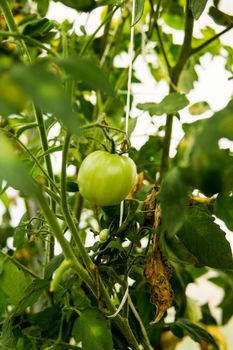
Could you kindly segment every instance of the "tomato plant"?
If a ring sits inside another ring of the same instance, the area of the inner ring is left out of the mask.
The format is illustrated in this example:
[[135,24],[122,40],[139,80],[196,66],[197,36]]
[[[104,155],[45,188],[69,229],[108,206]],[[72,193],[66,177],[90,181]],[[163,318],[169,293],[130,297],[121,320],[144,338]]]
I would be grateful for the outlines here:
[[119,204],[129,193],[136,179],[136,166],[132,159],[128,157],[109,153],[105,151],[95,151],[87,156],[82,163],[79,169],[78,178],[79,189],[84,198],[99,206],[109,206]]
[[0,265],[0,350],[75,350],[139,350],[191,348],[193,341],[202,349],[220,349],[232,346],[232,335],[225,341],[222,332],[232,327],[233,311],[233,261],[232,257],[233,203],[232,151],[233,127],[232,77],[233,73],[232,27],[233,21],[229,1],[169,0],[59,0],[0,0]]

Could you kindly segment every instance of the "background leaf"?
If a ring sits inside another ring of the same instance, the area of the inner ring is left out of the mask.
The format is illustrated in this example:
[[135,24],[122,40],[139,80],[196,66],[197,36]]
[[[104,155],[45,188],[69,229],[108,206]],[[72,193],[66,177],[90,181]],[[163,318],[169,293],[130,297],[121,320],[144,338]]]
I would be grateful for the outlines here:
[[208,103],[209,102],[204,101],[200,101],[200,102],[195,103],[190,106],[189,108],[189,112],[193,115],[198,115],[202,114],[208,110],[210,109],[210,107]]
[[222,138],[233,140],[233,125],[232,121],[233,107],[233,101],[231,101],[225,108],[217,112],[210,118],[196,122],[190,125],[190,130],[188,130],[185,137],[181,142],[178,151],[177,157],[183,175],[189,183],[203,192],[207,197],[217,193],[230,191],[233,187],[233,181],[232,174],[233,168],[232,155],[229,149],[220,149],[219,143]]
[[3,293],[8,296],[7,302],[12,305],[16,305],[24,295],[24,293],[31,281],[31,279],[29,276],[25,276],[24,272],[17,268],[15,264],[8,259],[7,259],[5,255],[0,253],[0,263],[1,267],[0,282],[0,288]]
[[209,344],[213,345],[214,349],[219,349],[217,344],[215,340],[212,335],[205,330],[205,329],[190,321],[186,319],[181,319],[180,317],[175,323],[173,327],[171,328],[174,333],[177,334],[177,330],[176,329],[177,327],[181,329],[184,333],[185,335],[189,335],[193,340],[200,343],[201,341],[205,341]]
[[103,91],[112,96],[114,96],[114,90],[106,75],[103,70],[100,69],[93,61],[87,58],[77,56],[61,59],[56,60],[56,63],[61,67],[74,79],[80,80],[85,82],[90,88],[95,89],[99,89]]
[[209,14],[212,19],[219,25],[228,26],[228,25],[232,25],[233,27],[233,16],[226,14],[215,7],[211,6],[209,10]]
[[178,235],[181,240],[188,250],[197,258],[200,265],[205,265],[213,268],[224,269],[233,269],[232,251],[229,243],[224,236],[226,235],[214,221],[214,218],[210,215],[202,208],[195,206],[191,207],[187,210],[184,224]]
[[30,66],[17,65],[12,69],[11,74],[12,76],[20,86],[24,92],[26,94],[33,100],[36,105],[40,107],[43,113],[52,113],[55,118],[56,118],[73,133],[77,135],[79,134],[79,125],[77,117],[74,113],[68,96],[65,91],[59,78],[52,73],[47,65],[42,63],[37,63]]
[[172,93],[167,96],[159,103],[148,103],[138,104],[137,107],[138,108],[145,111],[148,111],[151,116],[155,115],[170,114],[174,114],[188,105],[189,102],[185,95],[177,93]]
[[133,25],[135,25],[141,18],[143,14],[144,8],[144,0],[136,0],[135,3],[135,17]]
[[224,221],[228,228],[233,231],[233,194],[231,193],[227,194],[219,194],[216,200],[215,206],[214,209],[215,213],[220,219]]
[[112,338],[108,323],[97,309],[87,309],[82,312],[80,317],[76,320],[75,325],[73,329],[73,334],[75,338],[82,341],[82,345],[85,350],[112,350],[113,348]]
[[0,134],[0,150],[1,148],[0,157],[0,180],[6,180],[10,185],[16,189],[20,190],[30,195],[37,194],[37,188],[36,184],[33,180],[29,174],[25,165],[21,161],[17,153],[11,144],[4,136]]
[[208,0],[190,0],[190,8],[192,12],[195,19],[197,20],[201,15],[204,10]]
[[162,216],[162,222],[163,228],[168,232],[168,236],[172,236],[176,234],[183,224],[185,216],[185,209],[187,202],[188,186],[183,182],[181,174],[178,168],[173,168],[165,177],[162,183],[161,188],[159,194],[159,199],[161,204]]

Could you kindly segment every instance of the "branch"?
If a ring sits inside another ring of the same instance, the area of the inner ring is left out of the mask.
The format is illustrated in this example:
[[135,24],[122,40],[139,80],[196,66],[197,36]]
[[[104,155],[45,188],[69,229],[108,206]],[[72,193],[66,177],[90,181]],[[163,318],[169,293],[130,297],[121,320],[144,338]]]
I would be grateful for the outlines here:
[[200,51],[211,43],[224,34],[233,28],[233,25],[230,25],[220,32],[209,39],[205,41],[205,42],[200,45],[196,47],[191,49],[190,55],[196,54],[196,53]]
[[[185,31],[184,39],[183,43],[178,60],[175,66],[171,69],[170,76],[171,77],[170,92],[174,92],[178,83],[180,75],[187,61],[191,54],[192,35],[193,33],[194,18],[192,13],[189,7],[189,0],[187,0],[186,3]],[[167,116],[165,130],[165,135],[163,144],[163,148],[160,169],[160,181],[169,166],[169,156],[171,139],[172,133],[173,119],[173,115],[169,114]]]
[[[171,74],[171,78],[174,85],[175,86],[177,85],[179,78],[184,66],[186,63],[191,54],[192,40],[193,28],[194,22],[194,18],[192,12],[189,7],[189,0],[187,0],[186,3],[186,12],[185,23],[185,27],[184,31],[185,31],[184,39],[180,53],[179,57],[177,62],[173,68]],[[174,91],[174,87],[172,85],[171,88],[171,92]]]
[[16,38],[22,39],[33,45],[38,47],[46,51],[52,55],[56,57],[60,57],[60,56],[57,52],[52,50],[45,45],[39,41],[35,39],[30,37],[27,35],[22,34],[16,31],[4,31],[0,30],[0,36],[5,36],[3,37],[10,36]]
[[161,0],[159,0],[156,9],[156,11],[154,11],[154,5],[152,0],[150,0],[150,4],[152,12],[154,17],[154,21],[155,21],[154,25],[157,35],[160,47],[161,47],[163,57],[164,57],[165,62],[167,69],[168,73],[170,71],[171,67],[171,66],[169,62],[167,54],[164,46],[158,23],[159,12],[161,4]]

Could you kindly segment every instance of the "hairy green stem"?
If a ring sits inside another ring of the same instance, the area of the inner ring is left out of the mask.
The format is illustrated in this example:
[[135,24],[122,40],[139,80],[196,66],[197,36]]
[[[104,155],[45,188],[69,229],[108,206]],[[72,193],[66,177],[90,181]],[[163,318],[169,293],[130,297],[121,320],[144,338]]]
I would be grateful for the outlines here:
[[93,263],[86,250],[79,235],[78,229],[77,228],[74,222],[67,202],[66,181],[66,170],[68,153],[71,136],[68,131],[67,133],[64,141],[63,152],[62,160],[61,179],[61,203],[63,214],[65,218],[70,231],[75,243],[79,250],[79,252],[85,265],[89,272]]
[[[39,132],[43,151],[45,154],[47,152],[49,148],[48,143],[45,125],[43,116],[42,112],[39,107],[34,106],[35,114],[38,125]],[[47,257],[50,261],[53,258],[54,254],[55,244],[54,237],[50,235],[49,240],[47,247]],[[48,172],[49,177],[53,180],[54,180],[53,170],[51,161],[50,154],[47,153],[45,156],[46,167]],[[52,198],[50,202],[51,204],[52,209],[55,213],[56,209],[56,201]],[[50,182],[49,184],[52,192],[53,192],[53,184],[52,186]]]

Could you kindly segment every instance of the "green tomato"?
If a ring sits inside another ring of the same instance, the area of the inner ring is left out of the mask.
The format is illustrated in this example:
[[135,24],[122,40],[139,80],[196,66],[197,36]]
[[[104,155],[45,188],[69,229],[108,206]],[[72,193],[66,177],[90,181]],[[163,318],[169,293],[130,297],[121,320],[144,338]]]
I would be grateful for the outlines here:
[[136,166],[133,160],[126,156],[122,156],[99,150],[88,155],[81,164],[78,175],[78,183],[80,192],[83,197],[94,204],[101,206],[109,206],[118,204],[123,200],[124,200],[130,191],[136,179]]
[[99,236],[100,242],[104,242],[107,241],[108,237],[109,239],[109,229],[106,228],[106,229],[101,230],[99,234]]

